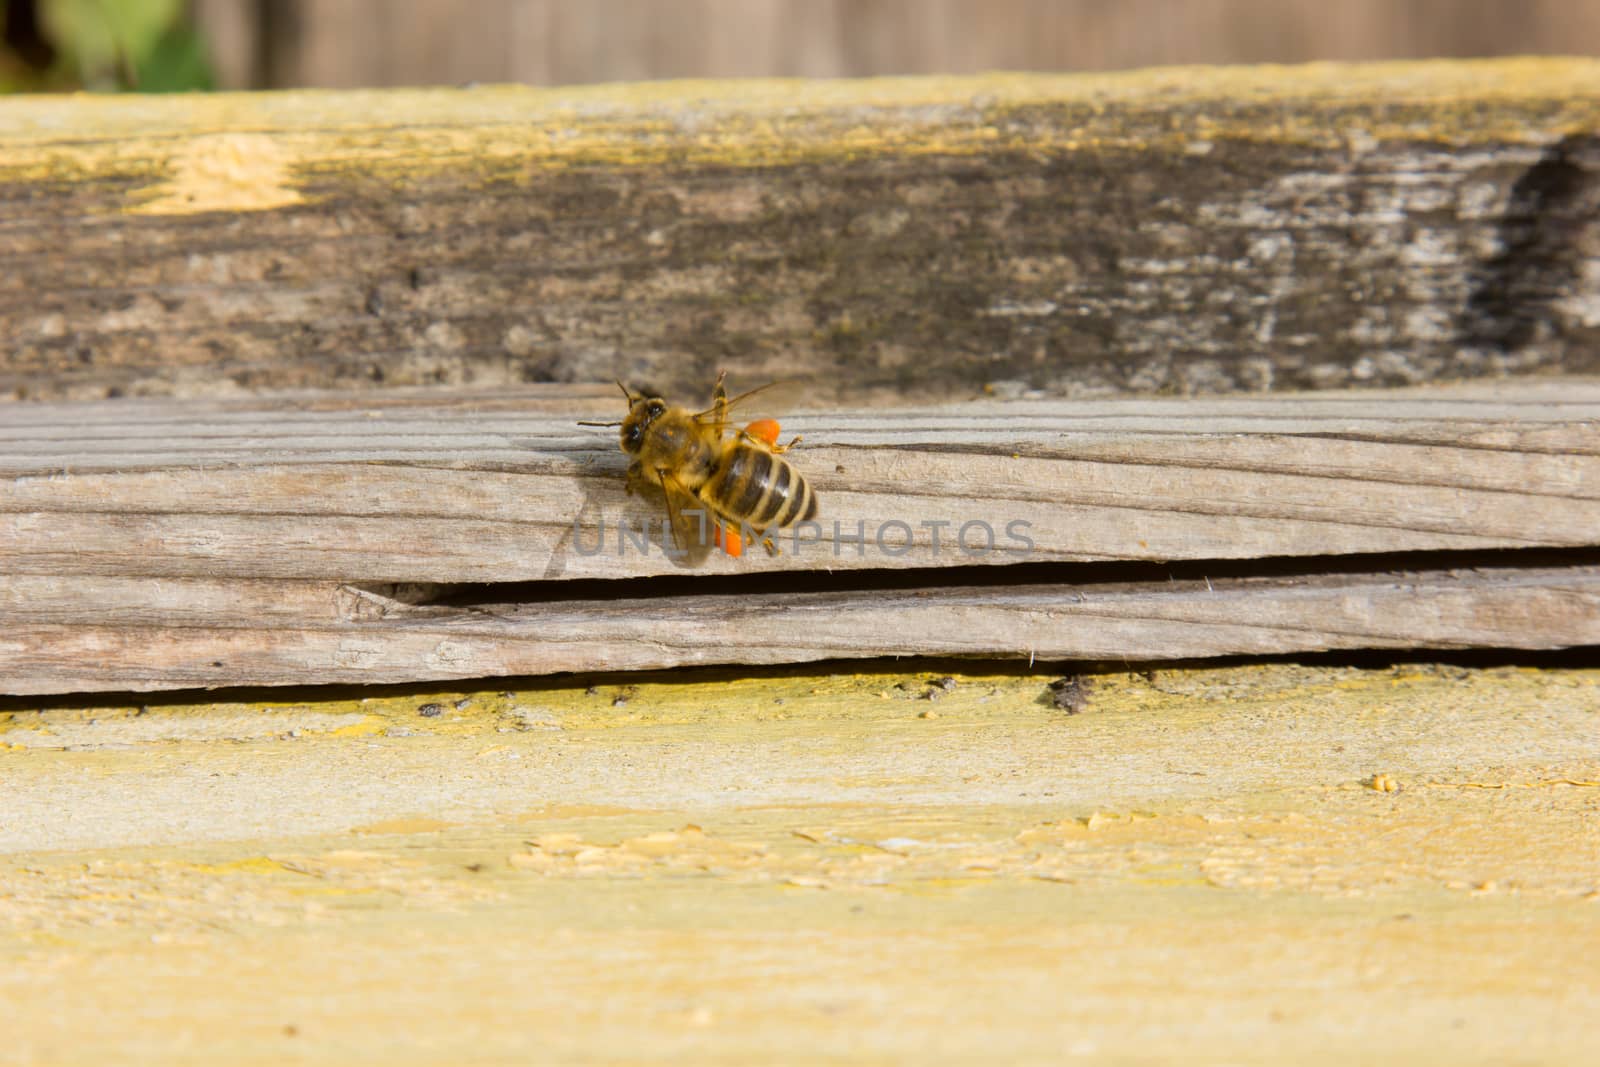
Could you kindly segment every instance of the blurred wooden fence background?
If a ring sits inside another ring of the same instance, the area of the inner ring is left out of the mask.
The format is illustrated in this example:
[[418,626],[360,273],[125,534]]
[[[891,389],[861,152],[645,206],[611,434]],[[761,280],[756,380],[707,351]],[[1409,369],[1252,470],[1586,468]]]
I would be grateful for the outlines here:
[[1600,53],[1600,4],[1570,0],[1049,0],[470,0],[194,0],[195,13],[212,52],[221,86],[231,88],[352,87],[500,82],[559,84],[667,78],[769,76],[835,77],[1012,70],[1107,70],[1151,65]]

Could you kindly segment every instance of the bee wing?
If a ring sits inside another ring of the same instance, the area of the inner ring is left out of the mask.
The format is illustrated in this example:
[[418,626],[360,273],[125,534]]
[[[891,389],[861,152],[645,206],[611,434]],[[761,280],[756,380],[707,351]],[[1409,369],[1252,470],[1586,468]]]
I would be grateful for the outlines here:
[[709,555],[714,543],[713,532],[715,520],[708,507],[685,488],[679,480],[668,471],[659,471],[658,476],[665,498],[672,535],[676,547],[683,555],[683,561],[691,565],[700,563]]
[[[798,378],[786,378],[767,383],[728,399],[723,410],[729,414],[737,407],[747,404],[751,399],[774,390],[786,393],[797,388],[804,383]],[[703,422],[715,421],[718,414],[718,405],[714,402],[710,407],[694,414],[696,419]]]

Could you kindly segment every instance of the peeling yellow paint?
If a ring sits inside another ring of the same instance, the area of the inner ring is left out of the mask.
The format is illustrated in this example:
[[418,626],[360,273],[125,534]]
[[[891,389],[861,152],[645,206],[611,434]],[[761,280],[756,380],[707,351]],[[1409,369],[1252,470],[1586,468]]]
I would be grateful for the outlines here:
[[1600,781],[1579,780],[1570,778],[1560,778],[1548,780],[1525,782],[1448,782],[1428,783],[1432,787],[1485,789],[1492,790],[1522,788],[1545,788],[1559,786],[1586,787],[1600,787]]
[[131,214],[175,215],[222,211],[240,212],[266,210],[302,204],[303,198],[291,179],[292,156],[284,139],[257,133],[221,133],[197,137],[187,143],[170,164],[170,177],[151,188],[131,195]]
[[442,820],[418,817],[410,818],[390,819],[352,827],[350,832],[361,834],[413,834],[434,832],[447,829],[458,824]]
[[252,856],[221,863],[205,863],[188,865],[188,869],[203,874],[221,874],[238,873],[271,874],[283,873],[286,868],[277,861],[265,856]]
[[339,727],[329,732],[335,736],[344,737],[356,737],[367,736],[379,733],[388,728],[389,722],[381,717],[368,715],[358,722]]

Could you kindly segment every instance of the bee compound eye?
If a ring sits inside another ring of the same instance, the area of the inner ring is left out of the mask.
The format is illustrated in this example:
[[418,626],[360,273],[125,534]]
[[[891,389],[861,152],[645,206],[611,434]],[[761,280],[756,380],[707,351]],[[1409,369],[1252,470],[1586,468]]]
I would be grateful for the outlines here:
[[642,428],[639,424],[635,423],[624,428],[623,435],[624,442],[630,446],[637,447],[642,440],[643,433]]
[[649,404],[647,410],[650,416],[654,417],[659,416],[665,412],[667,406],[660,400],[652,400]]

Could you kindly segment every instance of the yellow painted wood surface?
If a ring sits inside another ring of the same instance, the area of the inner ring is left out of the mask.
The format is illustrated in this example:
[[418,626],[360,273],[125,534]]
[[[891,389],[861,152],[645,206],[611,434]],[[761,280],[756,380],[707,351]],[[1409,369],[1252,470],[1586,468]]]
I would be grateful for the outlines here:
[[878,669],[868,673],[609,677],[471,693],[229,694],[225,703],[8,706],[0,715],[0,999],[6,1024],[0,1062],[1004,1062],[1451,1063],[1581,1063],[1600,1045],[1600,670],[1407,666],[1366,670],[1281,664],[1093,676],[1081,715],[1046,706],[1046,674]]
[[[8,100],[0,111],[0,176],[44,180],[126,175],[131,166],[148,171],[150,182],[128,192],[128,210],[183,213],[277,207],[284,203],[287,162],[308,174],[381,168],[396,175],[426,175],[473,157],[489,176],[498,163],[534,158],[547,167],[656,163],[766,166],[855,159],[863,154],[959,154],[991,151],[1008,140],[1035,148],[1045,127],[1006,127],[1035,108],[1088,109],[1066,147],[1154,147],[1162,129],[1181,146],[1211,138],[1343,146],[1350,137],[1444,142],[1535,142],[1551,133],[1600,127],[1600,59],[1530,57],[1480,61],[1232,67],[1177,67],[1118,73],[1026,74],[833,80],[677,81],[547,89],[522,86],[150,96],[40,97]],[[1360,127],[1328,126],[1326,115],[1353,107],[1363,110]],[[1278,108],[1277,121],[1263,125],[1253,107]],[[290,195],[308,195],[310,184],[296,177]],[[1542,107],[1535,123],[1525,111],[1531,103]]]

